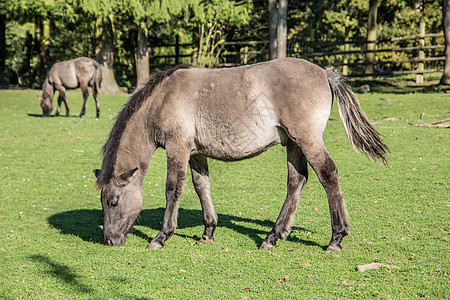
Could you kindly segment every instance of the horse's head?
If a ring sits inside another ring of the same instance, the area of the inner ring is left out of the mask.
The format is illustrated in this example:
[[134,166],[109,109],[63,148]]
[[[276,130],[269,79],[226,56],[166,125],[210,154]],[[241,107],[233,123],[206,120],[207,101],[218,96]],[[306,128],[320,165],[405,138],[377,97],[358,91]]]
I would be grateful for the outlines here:
[[[134,223],[142,208],[142,194],[140,186],[137,180],[133,180],[138,171],[138,167],[128,172],[118,175],[113,175],[107,184],[101,186],[101,201],[104,218],[103,229],[104,242],[108,245],[121,245],[125,243],[126,236],[130,231]],[[101,170],[94,170],[96,177],[100,178],[101,174]]]
[[43,112],[43,117],[49,117],[53,109],[53,105],[51,97],[47,94],[45,93],[41,96],[39,96],[40,104],[41,107]]

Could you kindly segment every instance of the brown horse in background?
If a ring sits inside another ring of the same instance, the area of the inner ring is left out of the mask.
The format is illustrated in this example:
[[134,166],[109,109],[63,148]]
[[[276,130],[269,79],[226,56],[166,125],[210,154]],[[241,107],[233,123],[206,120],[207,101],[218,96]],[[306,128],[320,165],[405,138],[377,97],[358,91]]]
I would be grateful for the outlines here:
[[177,226],[178,203],[182,192],[188,166],[191,170],[193,183],[201,203],[205,228],[201,241],[212,241],[217,222],[217,216],[211,200],[207,157],[225,161],[235,161],[253,157],[277,144],[283,144],[287,150],[287,196],[278,218],[272,230],[261,244],[260,249],[270,249],[276,246],[277,240],[287,238],[302,192],[308,178],[308,163],[314,170],[327,194],[331,218],[332,237],[326,251],[341,251],[341,239],[349,234],[348,216],[338,181],[338,171],[323,142],[323,135],[330,113],[334,94],[337,100],[339,112],[351,144],[363,153],[386,162],[385,155],[388,149],[369,122],[352,91],[348,88],[341,74],[333,68],[323,69],[305,60],[285,58],[236,68],[212,69],[198,68],[182,65],[152,77],[147,84],[130,98],[118,116],[103,150],[104,157],[101,170],[95,170],[98,186],[101,191],[101,200],[104,217],[103,232],[105,244],[121,246],[140,212],[143,204],[142,188],[152,155],[158,147],[165,148],[167,157],[166,208],[160,232],[153,239],[148,247],[159,250],[173,234]]
[[80,119],[85,114],[87,102],[89,95],[88,87],[92,87],[92,92],[96,105],[96,118],[99,118],[99,113],[98,88],[101,86],[102,76],[101,68],[99,63],[92,59],[84,57],[80,57],[72,60],[55,63],[48,74],[43,85],[43,94],[38,98],[42,101],[40,105],[43,111],[43,117],[49,117],[53,109],[53,99],[55,90],[59,91],[58,105],[54,116],[59,116],[61,103],[64,102],[66,110],[66,117],[69,117],[69,109],[66,97],[66,89],[74,89],[80,87],[83,95],[83,105],[79,115]]

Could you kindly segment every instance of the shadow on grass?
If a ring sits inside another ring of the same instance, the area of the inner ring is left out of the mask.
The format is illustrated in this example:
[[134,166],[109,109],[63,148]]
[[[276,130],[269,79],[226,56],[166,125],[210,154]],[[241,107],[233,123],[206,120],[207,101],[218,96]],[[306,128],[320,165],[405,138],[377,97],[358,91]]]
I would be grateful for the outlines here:
[[53,114],[49,116],[45,117],[42,116],[42,114],[33,114],[29,113],[27,114],[29,117],[44,118],[44,119],[47,118],[78,118],[78,115],[70,115],[67,117],[65,115],[65,113],[58,116],[56,116]]
[[83,210],[74,210],[60,213],[53,215],[48,218],[49,223],[55,228],[60,230],[64,234],[74,235],[79,237],[85,241],[96,243],[103,243],[103,234],[100,226],[103,222],[102,210],[91,210],[85,209]]
[[448,86],[436,84],[437,83],[418,85],[416,85],[409,80],[392,78],[369,79],[351,78],[351,84],[356,90],[361,86],[366,85],[370,85],[370,92],[381,93],[407,94],[414,93],[428,93],[447,92],[450,90]]
[[40,255],[34,255],[30,256],[30,259],[41,266],[39,269],[41,270],[45,270],[46,273],[67,284],[73,287],[77,287],[78,292],[83,293],[87,293],[91,292],[91,288],[79,282],[78,278],[80,277],[72,271],[70,267],[63,264],[58,263],[54,261],[50,258],[46,256],[38,254]]
[[310,246],[321,247],[324,251],[327,249],[328,245],[321,245],[311,240],[312,236],[315,232],[310,230],[303,227],[294,226],[291,228],[291,232],[287,239],[287,241],[292,241],[290,242],[305,244],[303,245]]
[[[38,254],[29,256],[29,257],[35,264],[39,266],[41,274],[44,272],[58,281],[65,284],[76,291],[77,295],[76,298],[80,296],[83,298],[88,297],[88,299],[93,299],[92,294],[96,294],[101,293],[95,286],[91,287],[81,282],[82,276],[78,275],[74,272],[70,266],[56,262],[49,257],[45,255]],[[119,299],[133,299],[144,300],[150,298],[141,297],[137,298],[133,295],[120,294],[120,291],[116,291],[116,297]],[[128,278],[115,276],[111,279],[116,283],[120,283],[125,284],[129,283]]]
[[[103,235],[101,227],[103,223],[103,216],[101,210],[74,210],[60,213],[53,215],[48,218],[49,224],[58,229],[64,234],[76,235],[85,241],[103,244]],[[218,230],[223,227],[233,230],[238,233],[249,236],[254,241],[257,246],[261,244],[265,236],[269,233],[275,222],[268,220],[260,220],[225,214],[218,214]],[[146,226],[156,231],[160,230],[161,224],[164,214],[164,208],[142,210],[135,225]],[[192,210],[180,208],[178,216],[178,229],[203,226],[203,216],[201,210]],[[130,233],[148,241],[152,238],[140,230],[135,229]],[[176,230],[174,234],[197,242],[203,231],[199,231],[198,235],[189,236],[184,234],[178,234]],[[311,246],[325,247],[309,240],[297,239],[296,242]],[[264,230],[252,228],[254,225],[265,228]],[[288,237],[288,240],[292,241],[294,240]],[[303,228],[300,230],[308,230]]]

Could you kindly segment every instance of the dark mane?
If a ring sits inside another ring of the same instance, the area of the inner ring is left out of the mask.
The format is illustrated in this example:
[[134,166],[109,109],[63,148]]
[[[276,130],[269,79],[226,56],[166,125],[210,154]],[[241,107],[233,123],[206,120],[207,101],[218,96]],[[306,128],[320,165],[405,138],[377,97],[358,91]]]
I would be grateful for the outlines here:
[[171,75],[176,71],[180,69],[187,69],[193,67],[188,64],[180,64],[170,69],[158,73],[152,76],[146,84],[146,85],[133,94],[125,104],[120,112],[117,116],[107,141],[103,147],[102,150],[104,156],[101,175],[97,181],[97,185],[100,189],[104,185],[106,185],[111,178],[114,171],[114,166],[117,154],[117,150],[119,146],[122,135],[128,122],[134,113],[139,110],[145,100],[151,95],[154,90],[163,80]]

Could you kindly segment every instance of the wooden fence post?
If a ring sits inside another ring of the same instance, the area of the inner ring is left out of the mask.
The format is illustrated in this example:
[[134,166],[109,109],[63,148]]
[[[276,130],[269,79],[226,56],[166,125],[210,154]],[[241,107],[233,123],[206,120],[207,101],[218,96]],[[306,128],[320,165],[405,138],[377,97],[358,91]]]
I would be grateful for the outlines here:
[[244,46],[246,47],[242,47],[239,49],[240,55],[240,64],[247,65],[245,64],[249,64],[248,63],[249,54],[248,56],[249,48],[248,46]]
[[180,47],[179,39],[179,35],[177,32],[176,36],[175,51],[175,64],[178,65],[179,63]]
[[[348,56],[350,55],[346,54],[343,54],[343,65],[342,72],[344,76],[347,76],[348,74],[348,61],[349,63]],[[344,44],[344,52],[348,52],[350,48],[350,44],[348,43],[349,37],[348,39],[348,34],[345,35]]]
[[[424,41],[425,29],[425,22],[421,21],[419,26],[420,30],[419,37],[420,35],[419,44],[418,57],[419,60],[423,60],[425,57],[425,53],[422,47],[426,46],[425,45]],[[424,63],[423,61],[419,61],[418,67],[417,71],[419,72],[416,76],[416,84],[423,84],[423,79]]]

